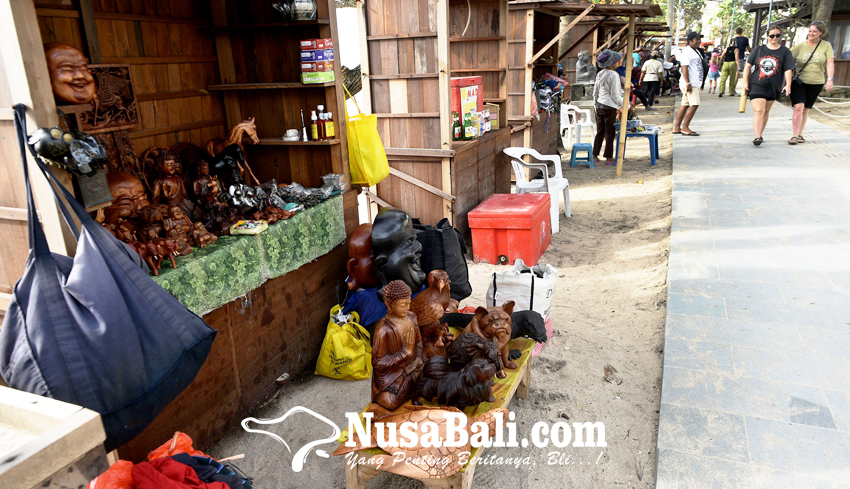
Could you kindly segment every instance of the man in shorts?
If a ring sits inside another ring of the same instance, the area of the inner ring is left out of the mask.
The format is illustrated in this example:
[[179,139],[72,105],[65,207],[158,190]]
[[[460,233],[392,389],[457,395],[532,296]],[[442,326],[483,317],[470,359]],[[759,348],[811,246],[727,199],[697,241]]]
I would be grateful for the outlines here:
[[700,103],[700,96],[699,92],[704,78],[703,57],[697,50],[701,40],[701,34],[692,31],[687,37],[687,46],[682,49],[681,58],[682,65],[680,82],[680,88],[682,92],[682,102],[676,118],[673,134],[680,134],[688,136],[700,136],[690,129],[689,125],[695,114]]

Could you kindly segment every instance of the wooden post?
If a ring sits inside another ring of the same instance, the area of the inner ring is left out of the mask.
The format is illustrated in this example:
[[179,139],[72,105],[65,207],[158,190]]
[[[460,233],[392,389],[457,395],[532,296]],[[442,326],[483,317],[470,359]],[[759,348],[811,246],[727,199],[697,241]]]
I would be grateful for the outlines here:
[[631,77],[633,64],[632,49],[634,42],[635,20],[635,15],[631,14],[629,17],[627,48],[625,58],[626,66],[624,88],[624,100],[621,115],[619,138],[619,150],[616,163],[616,175],[621,177],[624,162],[625,146],[626,137],[627,129],[626,131],[631,90]]
[[559,61],[565,57],[576,47],[588,37],[588,36],[593,35],[593,46],[595,50],[595,39],[596,37],[595,32],[603,23],[609,19],[609,16],[605,16],[605,17],[601,19],[587,31],[577,40],[572,43],[565,51],[565,52],[558,57]]
[[[364,0],[358,0],[356,4],[358,12],[358,14],[361,67],[361,91],[363,100],[359,107],[366,113],[372,113],[371,100],[371,80],[370,76],[371,72],[369,59],[367,35],[368,35],[367,23],[367,19]],[[379,210],[378,204],[374,201],[367,198],[368,212],[369,222],[373,221]],[[377,194],[377,186],[371,186],[368,191],[373,194]]]
[[[437,30],[437,51],[439,79],[440,113],[441,149],[452,150],[451,117],[451,72],[449,42],[449,4],[448,0],[437,0],[436,4]],[[450,194],[452,190],[451,165],[451,158],[441,158],[442,190]],[[443,216],[453,223],[452,214],[452,202],[443,199]]]
[[[531,113],[533,92],[532,90],[533,70],[533,65],[526,64],[523,88],[525,94],[524,101],[524,110],[523,115],[528,117],[534,115]],[[528,9],[526,16],[526,53],[525,58],[530,59],[533,55],[535,12],[533,9]],[[523,146],[530,149],[531,143],[531,134],[532,130],[530,126],[523,131]],[[529,170],[525,169],[527,178]]]
[[85,35],[91,65],[92,64],[102,64],[102,59],[97,32],[93,13],[91,0],[80,0],[80,10],[83,28]]
[[[221,80],[221,84],[236,84],[236,73],[229,32],[222,32],[215,35],[216,49]],[[223,95],[227,124],[229,128],[241,121],[241,108],[237,92],[225,91]],[[210,4],[213,26],[228,26],[228,18],[225,0],[211,0]]]
[[[6,78],[0,85],[0,104],[2,108],[11,110],[12,104],[23,103],[27,108],[27,123],[30,133],[39,127],[51,127],[57,124],[58,119],[34,4],[31,0],[13,0],[0,4],[0,78]],[[64,225],[54,201],[54,193],[27,151],[26,157],[30,167],[29,171],[35,199],[50,249],[54,252],[69,255],[75,250],[75,240]],[[0,174],[18,176],[22,174],[15,132],[11,120],[3,120],[0,129],[0,152],[8,157],[0,158]],[[16,208],[26,209],[26,198],[14,199],[16,195],[21,197],[24,180],[20,177],[2,182],[10,187],[0,187],[5,197],[14,202]],[[53,171],[67,188],[70,184],[70,177],[63,170],[53,167]],[[4,235],[4,239],[11,240],[17,237]],[[12,283],[19,277],[10,278]]]

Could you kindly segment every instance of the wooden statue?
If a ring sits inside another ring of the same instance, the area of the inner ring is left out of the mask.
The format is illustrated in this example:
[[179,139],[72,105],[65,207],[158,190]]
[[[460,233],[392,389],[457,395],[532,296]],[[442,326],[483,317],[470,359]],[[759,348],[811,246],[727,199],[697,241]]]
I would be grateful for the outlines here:
[[[244,120],[234,125],[224,139],[216,138],[209,140],[206,144],[206,150],[209,156],[216,156],[223,150],[230,145],[235,144],[244,152],[244,148],[242,144],[243,135],[248,135],[254,144],[258,144],[259,140],[256,129],[255,118],[251,117],[250,119]],[[251,185],[251,180],[259,185],[259,181],[254,175],[246,160],[243,169],[240,164],[239,173],[247,185]]]
[[372,381],[372,401],[390,411],[394,410],[412,398],[417,401],[412,391],[416,382],[421,374],[423,366],[421,338],[415,315],[409,311],[411,300],[411,290],[402,280],[396,280],[388,284],[384,289],[384,301],[389,313],[376,323],[373,340],[372,364],[373,368]]
[[196,247],[202,248],[216,241],[218,237],[208,232],[202,223],[197,222],[193,224],[192,233],[192,241]]
[[191,221],[182,211],[179,206],[174,205],[168,209],[168,215],[164,220],[167,237],[175,241],[177,245],[177,250],[178,254],[183,255],[190,253],[194,250],[191,245],[191,233],[193,226]]
[[[391,445],[385,441],[378,442],[376,429],[372,429],[370,440],[355,440],[356,446],[347,448],[343,443],[333,452],[334,456],[378,447],[388,453],[371,455],[371,458],[379,460],[382,470],[418,479],[441,478],[449,477],[464,468],[466,458],[460,455],[471,453],[471,441],[460,447],[448,447],[441,443],[439,447],[424,447],[420,445],[409,447]],[[447,439],[448,413],[463,414],[461,410],[451,407],[441,407],[435,408],[420,406],[406,406],[398,413],[376,413],[375,419],[385,423],[394,423],[398,426],[405,422],[411,422],[417,439],[422,440],[426,432],[431,430],[428,422],[434,423],[443,440]],[[503,427],[508,419],[508,409],[498,407],[469,420],[460,420],[460,424],[467,432],[467,440],[472,440],[473,432],[471,428],[475,423],[484,423],[487,427],[487,432],[491,438],[495,433],[497,425]],[[403,453],[406,460],[412,460],[412,463],[394,463],[394,458],[396,453]]]
[[165,235],[165,229],[164,220],[167,215],[168,210],[166,206],[157,204],[153,204],[141,210],[141,216],[146,225],[140,232],[143,241],[148,242]]
[[442,406],[452,406],[462,410],[469,406],[477,405],[482,402],[494,402],[495,398],[492,393],[492,387],[495,383],[493,377],[497,372],[496,364],[480,357],[474,359],[459,371],[453,371],[445,357],[435,355],[426,362],[421,376],[416,386],[416,392],[422,398],[430,401],[436,399],[438,404]]
[[391,208],[385,208],[380,211],[374,220],[371,236],[372,248],[374,256],[373,273],[381,286],[385,285],[394,280],[402,280],[413,290],[419,291],[425,282],[426,277],[421,267],[420,258],[422,248],[413,231],[411,218],[407,213],[399,209]]
[[113,198],[112,204],[108,207],[104,209],[105,219],[106,223],[115,224],[120,218],[125,220],[139,217],[139,212],[144,208],[150,205],[141,180],[129,173],[117,171],[119,172],[108,172],[107,177],[108,185]]
[[151,271],[154,275],[158,275],[158,270],[155,265],[154,258],[150,253],[146,243],[138,241],[131,241],[127,243],[140,255],[143,260],[148,266]]
[[75,47],[62,43],[47,43],[44,47],[52,87],[55,97],[61,102],[72,104],[86,104],[96,99],[96,88],[94,78],[87,65],[85,56]]
[[149,267],[154,275],[158,277],[162,262],[167,258],[170,260],[174,269],[176,269],[175,253],[177,250],[177,245],[173,240],[165,238],[155,238],[145,244],[146,250],[152,261],[148,263]]
[[486,340],[477,334],[472,332],[464,332],[457,336],[447,348],[447,357],[451,363],[452,368],[456,370],[470,363],[477,358],[482,358],[492,363],[496,366],[500,378],[507,377],[502,370],[501,355],[498,346],[495,341],[490,341]]
[[411,310],[417,317],[423,340],[424,356],[426,360],[436,355],[445,356],[445,345],[451,341],[452,337],[446,324],[441,324],[440,320],[451,303],[450,290],[451,282],[447,273],[442,270],[432,270],[427,276],[428,287],[417,295],[411,304]]
[[489,307],[491,308],[477,307],[474,318],[464,331],[475,333],[488,341],[496,340],[501,356],[503,366],[507,369],[516,369],[518,365],[509,359],[510,351],[508,346],[511,336],[511,316],[515,303],[509,300],[500,307]]
[[348,290],[355,291],[361,288],[368,288],[377,287],[379,284],[372,271],[374,256],[372,250],[371,240],[372,224],[360,224],[352,234],[349,240],[349,259],[346,266],[350,279],[347,284]]
[[198,177],[193,182],[193,190],[199,205],[205,208],[211,204],[215,204],[221,191],[220,183],[217,176],[210,176],[209,163],[204,160],[199,160],[196,165],[196,169],[198,173]]
[[153,159],[159,172],[159,176],[153,181],[152,187],[152,200],[157,203],[165,204],[169,207],[182,204],[186,199],[186,191],[182,177],[178,174],[180,169],[177,158],[168,148],[162,147],[153,147],[148,150],[143,158],[147,162],[149,157]]

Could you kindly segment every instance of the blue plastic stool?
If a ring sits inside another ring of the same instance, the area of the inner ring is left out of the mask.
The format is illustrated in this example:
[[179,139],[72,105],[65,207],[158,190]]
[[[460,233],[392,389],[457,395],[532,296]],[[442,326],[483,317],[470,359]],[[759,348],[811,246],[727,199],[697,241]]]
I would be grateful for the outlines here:
[[[594,169],[594,165],[592,153],[594,147],[589,143],[577,143],[572,145],[570,168],[575,167],[581,164],[587,164],[590,169]],[[577,154],[580,151],[584,151],[588,155],[585,157],[578,157]]]

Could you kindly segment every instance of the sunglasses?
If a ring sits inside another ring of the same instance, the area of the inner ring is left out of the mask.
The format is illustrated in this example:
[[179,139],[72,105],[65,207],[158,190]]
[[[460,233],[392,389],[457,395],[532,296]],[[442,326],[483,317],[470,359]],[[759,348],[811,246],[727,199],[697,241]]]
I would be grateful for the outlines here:
[[768,35],[767,37],[772,39],[775,38],[780,38],[781,36],[781,34],[777,34],[773,35]]

